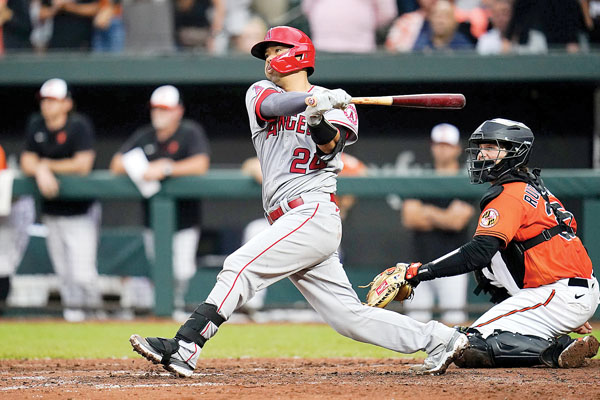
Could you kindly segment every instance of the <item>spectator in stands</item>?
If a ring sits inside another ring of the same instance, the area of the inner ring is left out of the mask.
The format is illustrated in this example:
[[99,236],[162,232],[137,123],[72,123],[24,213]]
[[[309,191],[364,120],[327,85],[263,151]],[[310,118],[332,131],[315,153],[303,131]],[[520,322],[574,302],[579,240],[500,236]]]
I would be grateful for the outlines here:
[[227,40],[224,28],[226,13],[226,0],[175,0],[175,18],[174,22],[177,46],[182,49],[197,50],[206,50],[211,53],[222,52],[224,46],[223,41]]
[[507,30],[506,37],[510,42],[517,42],[522,45],[528,42],[531,29],[539,29],[545,36],[549,49],[560,49],[572,53],[580,51],[581,47],[580,40],[584,30],[582,10],[578,0],[515,0],[513,7],[512,19]]
[[32,27],[29,9],[29,1],[25,0],[0,0],[0,55],[3,51],[7,52],[28,50],[31,49],[31,43],[29,37],[31,33]]
[[457,31],[458,23],[455,17],[453,4],[449,1],[445,0],[438,0],[432,9],[428,19],[431,29],[422,31],[417,39],[413,48],[414,51],[437,51],[460,50],[473,49],[474,45],[464,35]]
[[593,48],[600,48],[600,0],[581,0],[582,11],[584,18],[584,23],[589,35],[590,46]]
[[94,141],[94,129],[88,118],[81,114],[73,112],[73,101],[65,80],[59,79],[50,79],[43,84],[39,92],[41,113],[32,115],[27,123],[25,148],[21,156],[21,168],[26,175],[34,177],[38,188],[43,198],[41,204],[42,220],[48,231],[46,240],[50,258],[61,283],[60,293],[64,309],[63,316],[68,321],[80,321],[88,317],[94,316],[103,303],[97,284],[96,257],[97,253],[99,220],[97,211],[92,200],[69,200],[57,199],[60,193],[60,182],[55,175],[87,175],[92,169],[95,160]]
[[529,32],[527,43],[521,44],[516,41],[512,43],[506,39],[507,29],[512,16],[512,10],[513,0],[493,0],[491,8],[491,20],[493,27],[491,30],[481,36],[477,43],[477,49],[478,53],[484,55],[506,53],[512,52],[520,54],[533,53],[543,53],[547,52],[547,46],[545,36],[539,31],[532,29]]
[[463,1],[458,0],[454,2],[455,6],[455,17],[459,24],[459,31],[468,38],[475,44],[480,36],[489,30],[490,25],[491,3],[495,0],[467,1],[463,0]]
[[397,15],[397,6],[395,0],[302,0],[302,11],[308,20],[312,34],[312,38],[315,48],[320,51],[344,53],[363,53],[375,51],[377,47],[376,38],[376,31],[389,25]]
[[[286,25],[290,18],[287,13],[293,13],[290,9],[290,0],[252,0],[252,9],[262,18],[264,18],[268,26]],[[295,0],[292,3],[296,3],[299,1]]]
[[[202,175],[208,171],[210,163],[210,152],[209,143],[203,129],[198,123],[184,118],[184,106],[179,92],[174,86],[166,85],[156,89],[150,98],[151,114],[151,123],[136,130],[113,157],[110,164],[110,171],[116,174],[126,174],[128,167],[123,154],[140,147],[150,162],[144,174],[146,180],[162,180],[172,177]],[[184,298],[190,280],[196,273],[196,256],[200,235],[201,216],[200,211],[200,202],[196,200],[178,200],[177,205],[177,226],[172,245],[173,257],[175,310],[173,317],[178,320],[187,318]],[[154,237],[148,229],[145,235],[146,252],[150,260],[154,260]],[[144,201],[145,215],[145,226],[149,228],[148,211],[148,204]]]
[[412,12],[418,9],[419,8],[418,1],[416,0],[397,0],[397,1],[398,14],[401,15],[407,13]]
[[254,44],[262,40],[267,32],[267,26],[264,20],[256,14],[248,20],[246,24],[238,35],[232,37],[232,45],[233,51],[243,54],[248,54]]
[[[241,44],[245,48],[249,44],[243,45],[243,42],[249,43],[250,41],[255,39],[262,40],[266,34],[267,26],[263,19],[252,11],[252,0],[227,0],[227,5],[223,32],[224,40],[217,40],[215,54],[222,54],[229,50],[244,52],[247,54],[246,50],[242,50]],[[259,33],[263,33],[260,38]],[[251,46],[246,48],[249,50]]]
[[52,35],[48,44],[48,49],[53,50],[78,50],[85,51],[91,49],[91,42],[93,27],[93,20],[98,12],[100,5],[99,0],[42,0],[42,4],[40,12],[40,19],[44,20],[53,18],[53,28]]
[[[413,248],[417,250],[416,259],[435,259],[459,247],[469,237],[468,226],[474,214],[474,207],[462,199],[407,199],[403,202],[401,212],[403,226],[413,232]],[[441,320],[448,324],[461,324],[467,320],[465,309],[467,299],[468,275],[458,275],[453,277],[425,282],[426,286],[419,285],[417,296],[403,304],[408,316],[423,322],[433,319],[433,310],[436,296],[442,313]],[[441,175],[456,175],[462,171],[459,159],[462,152],[458,129],[450,124],[444,123],[435,126],[431,132],[431,149],[435,172]]]
[[43,15],[47,15],[46,11],[42,12],[42,0],[30,0],[30,12],[32,24],[32,31],[30,36],[30,40],[33,48],[36,53],[42,53],[46,52],[51,36],[52,38],[53,22],[53,18],[50,17],[42,18]]
[[[16,272],[17,268],[21,261],[29,241],[29,236],[27,230],[30,225],[34,223],[35,217],[35,204],[32,196],[24,196],[11,203],[10,198],[0,200],[0,203],[7,199],[10,205],[10,210],[5,210],[0,207],[0,315],[2,315],[4,306],[10,292],[11,278]],[[9,169],[6,160],[6,155],[1,145],[0,147],[0,194],[12,193],[12,174],[5,178],[6,174]],[[6,184],[11,187],[5,187]]]
[[418,0],[419,9],[403,14],[393,22],[387,35],[385,46],[388,51],[393,52],[408,52],[412,51],[416,41],[420,34],[429,31],[429,27],[428,18],[431,11],[437,0]]
[[123,2],[123,20],[126,34],[125,39],[125,49],[132,52],[155,53],[167,53],[175,51],[174,8],[174,2],[161,0],[133,0]]
[[100,8],[93,21],[94,30],[92,40],[92,49],[96,52],[123,52],[125,45],[125,30],[122,15],[122,7],[121,0],[100,0]]

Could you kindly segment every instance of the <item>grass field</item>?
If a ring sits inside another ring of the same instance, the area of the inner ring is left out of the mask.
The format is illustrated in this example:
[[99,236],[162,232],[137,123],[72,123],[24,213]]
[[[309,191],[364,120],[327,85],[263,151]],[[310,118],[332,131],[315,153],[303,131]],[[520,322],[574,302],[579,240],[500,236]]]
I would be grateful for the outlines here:
[[[133,358],[138,357],[131,349],[128,339],[131,334],[137,333],[143,336],[155,336],[172,337],[180,325],[173,322],[100,322],[71,324],[60,321],[1,321],[0,326],[0,340],[4,345],[0,347],[0,359],[59,358],[63,359],[82,358]],[[287,357],[312,358],[354,357],[361,358],[386,358],[403,357],[404,355],[372,345],[360,343],[344,337],[325,324],[225,324],[203,350],[202,358],[231,358],[254,357],[268,358]],[[424,353],[420,352],[410,357],[423,357]],[[600,330],[594,330],[594,335],[600,338]]]
[[[131,334],[137,333],[143,336],[155,336],[172,337],[180,325],[172,322],[130,322],[82,323],[72,324],[56,321],[31,322],[27,321],[1,321],[0,326],[0,341],[5,344],[0,347],[0,359],[47,358],[133,358],[138,357],[131,349],[128,339]],[[303,358],[328,357],[346,357],[377,358],[402,357],[398,353],[380,348],[376,346],[357,342],[342,336],[325,324],[225,324],[219,329],[219,333],[204,347],[202,358],[279,357],[298,357]]]

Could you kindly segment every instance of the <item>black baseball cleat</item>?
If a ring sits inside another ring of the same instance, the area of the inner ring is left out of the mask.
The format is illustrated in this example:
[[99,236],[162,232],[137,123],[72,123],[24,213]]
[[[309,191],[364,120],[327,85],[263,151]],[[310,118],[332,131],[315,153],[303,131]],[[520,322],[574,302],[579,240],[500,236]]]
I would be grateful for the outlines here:
[[561,352],[558,358],[558,366],[561,368],[573,368],[580,367],[585,364],[585,359],[594,357],[597,353],[600,347],[599,341],[593,336],[584,336],[586,337],[581,337],[574,340]]
[[134,351],[138,353],[155,364],[162,364],[165,369],[181,377],[189,377],[193,374],[201,349],[197,344],[175,339],[169,339],[158,337],[152,337],[144,338],[134,333],[129,339]]

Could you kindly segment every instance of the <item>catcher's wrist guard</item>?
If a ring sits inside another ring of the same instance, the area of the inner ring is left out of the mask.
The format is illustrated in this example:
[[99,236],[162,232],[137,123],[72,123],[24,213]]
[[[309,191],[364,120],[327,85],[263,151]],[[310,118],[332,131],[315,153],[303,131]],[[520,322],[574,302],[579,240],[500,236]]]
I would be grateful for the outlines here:
[[389,304],[392,300],[401,301],[412,298],[413,294],[413,287],[405,278],[407,268],[409,264],[403,263],[399,263],[394,267],[389,268],[376,276],[371,283],[359,287],[363,288],[370,287],[366,297],[366,305],[374,307],[383,308]]

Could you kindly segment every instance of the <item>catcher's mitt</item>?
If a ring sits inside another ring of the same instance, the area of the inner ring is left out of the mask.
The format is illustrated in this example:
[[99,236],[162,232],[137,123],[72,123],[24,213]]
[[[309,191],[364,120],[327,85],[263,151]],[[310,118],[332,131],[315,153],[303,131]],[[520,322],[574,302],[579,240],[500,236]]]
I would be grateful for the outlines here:
[[374,307],[383,308],[387,306],[392,300],[401,301],[412,298],[414,293],[414,289],[412,285],[406,281],[405,276],[409,264],[403,263],[399,263],[395,266],[387,269],[375,277],[372,282],[367,285],[358,287],[365,288],[370,287],[366,297],[366,305]]

